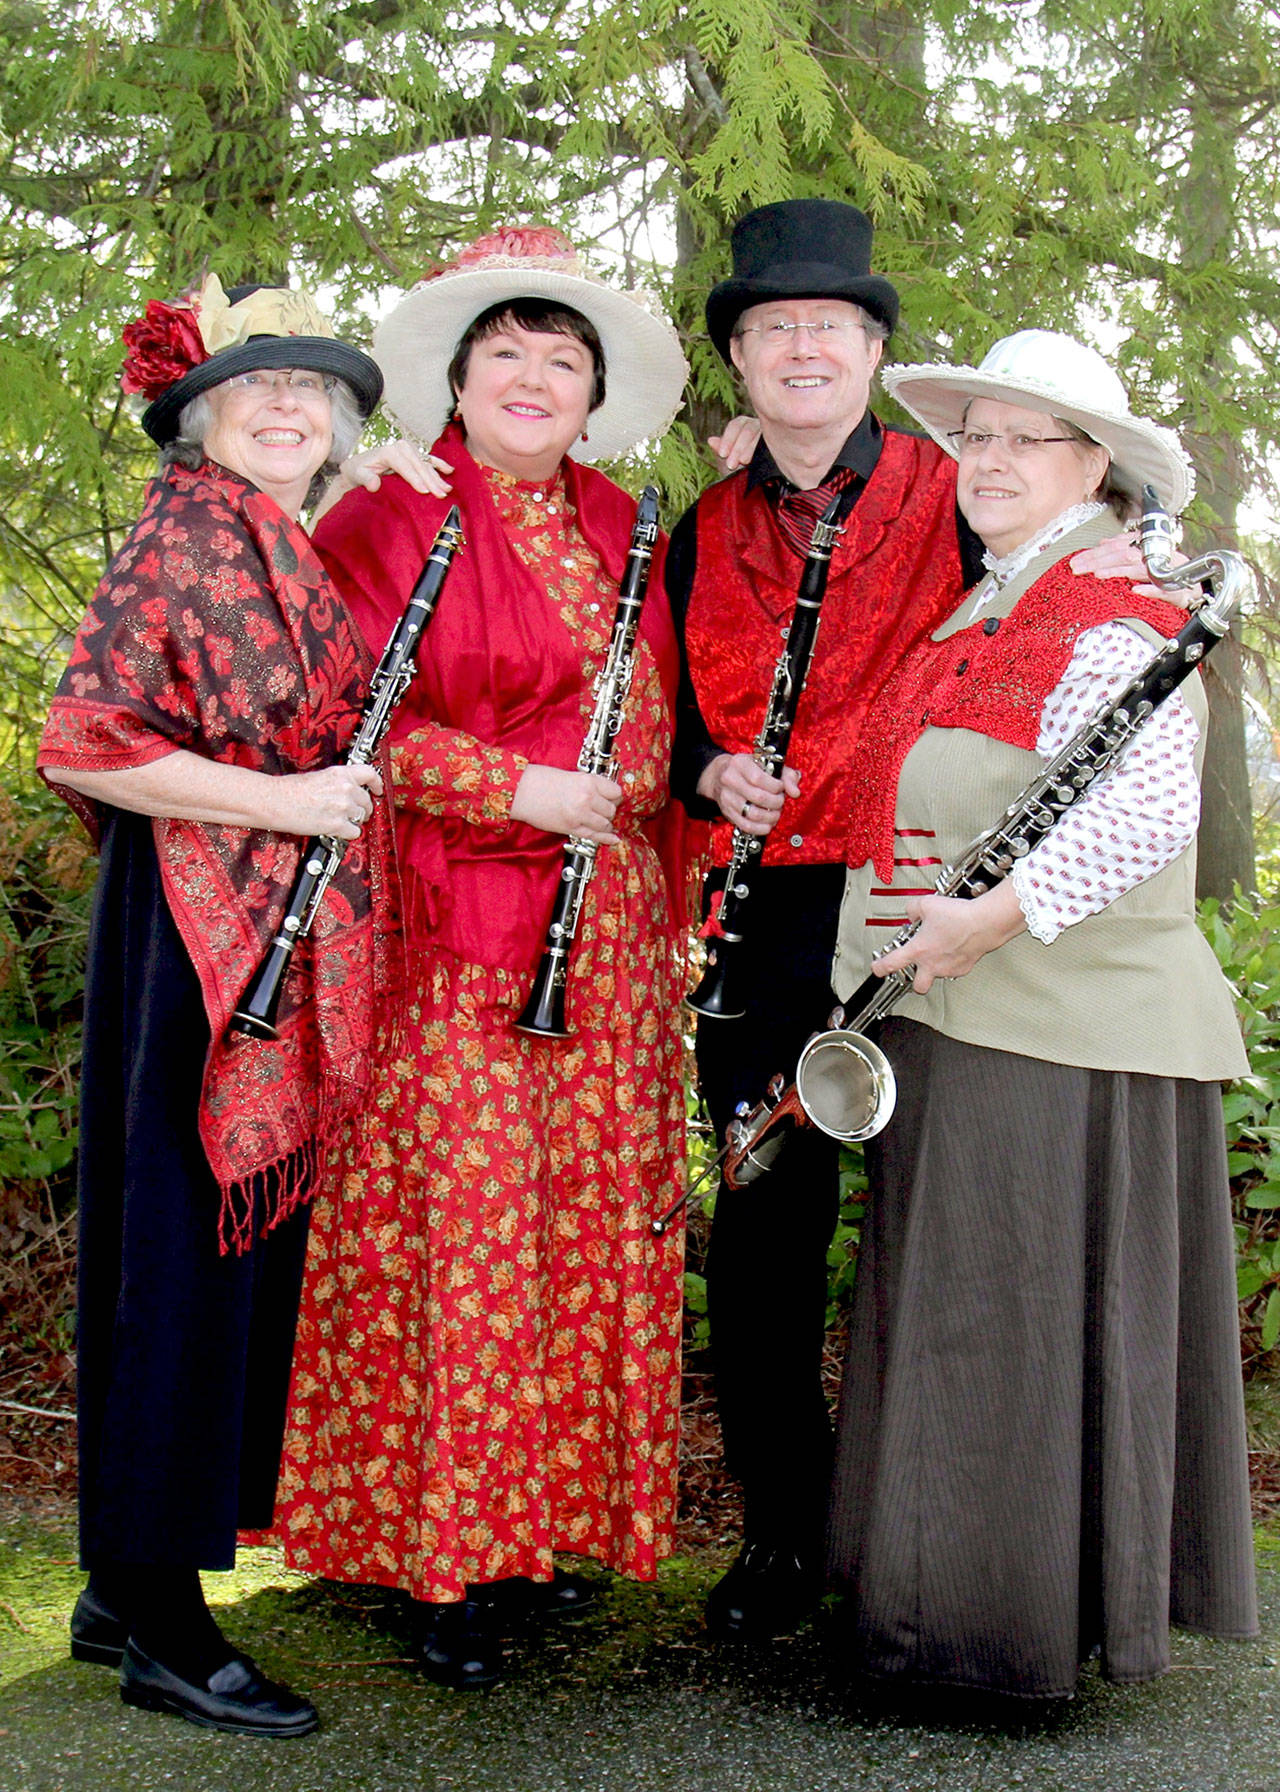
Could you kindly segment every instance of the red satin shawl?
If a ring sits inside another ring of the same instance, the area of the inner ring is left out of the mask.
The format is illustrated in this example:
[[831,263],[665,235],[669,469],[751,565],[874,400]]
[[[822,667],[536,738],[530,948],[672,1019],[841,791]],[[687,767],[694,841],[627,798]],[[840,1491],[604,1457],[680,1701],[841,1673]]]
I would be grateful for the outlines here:
[[[452,424],[433,449],[452,465],[450,496],[442,500],[420,494],[397,476],[384,477],[379,492],[353,491],[319,521],[314,541],[373,653],[379,655],[452,502],[460,505],[464,538],[420,651],[420,670],[392,724],[393,743],[432,722],[543,764],[573,769],[585,734],[581,652],[545,590],[508,541],[482,472]],[[469,963],[528,972],[539,958],[563,855],[561,840],[521,823],[485,827],[402,807],[395,815],[405,894],[405,924],[411,945],[425,940]],[[565,460],[565,493],[584,537],[612,579],[621,580],[635,516],[635,500],[598,471]],[[662,576],[664,539],[655,550],[639,634],[640,650],[654,655],[669,709],[673,709],[679,661]],[[642,829],[662,854],[675,913],[682,892],[680,814],[671,807]]]
[[[878,464],[855,505],[833,554],[815,652],[799,707],[787,761],[801,773],[801,792],[767,842],[763,861],[770,864],[838,863],[843,860],[850,765],[864,716],[875,694],[909,649],[953,611],[963,591],[955,526],[955,465],[933,442],[886,429]],[[731,751],[751,753],[762,721],[775,667],[793,613],[801,566],[781,535],[772,508],[760,486],[748,491],[745,471],[709,489],[697,502],[697,567],[686,622],[686,646],[699,704],[710,735]],[[731,828],[721,820],[712,829],[717,863],[728,859]]]
[[929,727],[961,728],[1034,752],[1046,699],[1062,679],[1081,633],[1106,621],[1136,619],[1172,638],[1186,622],[1186,613],[1168,602],[1138,597],[1129,582],[1072,574],[1068,556],[1054,565],[1020,598],[1012,613],[988,634],[982,619],[941,641],[925,641],[910,657],[876,702],[875,727],[866,731],[851,776],[847,864],[858,868],[871,859],[880,880],[891,881],[897,788],[903,764],[914,744]]
[[[111,771],[144,765],[181,748],[223,763],[275,774],[313,770],[340,760],[356,726],[366,691],[367,670],[361,642],[306,535],[265,493],[213,462],[195,471],[172,465],[152,484],[140,519],[94,595],[50,711],[39,752],[39,766]],[[277,1042],[226,1035],[227,1022],[281,921],[303,842],[273,832],[173,818],[152,822],[166,900],[198,977],[211,1036],[199,1115],[201,1143],[223,1197],[219,1233],[222,1251],[248,1249],[255,1221],[267,1230],[308,1198],[312,1173],[340,1118],[363,1101],[368,1088],[375,1007],[396,984],[392,830],[386,805],[378,805],[360,840],[350,845],[309,936],[297,949],[281,997]],[[98,807],[54,784],[97,838]]]

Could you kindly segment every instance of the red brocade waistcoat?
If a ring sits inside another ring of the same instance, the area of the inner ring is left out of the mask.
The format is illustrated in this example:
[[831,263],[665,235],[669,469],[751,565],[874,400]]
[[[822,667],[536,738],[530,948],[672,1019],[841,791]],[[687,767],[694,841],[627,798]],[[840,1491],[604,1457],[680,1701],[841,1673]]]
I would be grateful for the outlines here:
[[[793,730],[788,761],[801,775],[801,796],[786,806],[782,822],[770,837],[763,856],[769,864],[842,863],[848,828],[850,766],[864,717],[876,693],[910,649],[955,609],[963,590],[955,516],[955,463],[932,442],[886,428],[880,458],[834,549],[816,647]],[[696,570],[685,623],[689,668],[702,715],[712,738],[732,752],[751,752],[761,725],[777,659],[790,625],[803,564],[785,544],[763,488],[748,489],[745,471],[710,488],[698,501]],[[731,828],[723,821],[713,827],[716,862],[727,862]]]

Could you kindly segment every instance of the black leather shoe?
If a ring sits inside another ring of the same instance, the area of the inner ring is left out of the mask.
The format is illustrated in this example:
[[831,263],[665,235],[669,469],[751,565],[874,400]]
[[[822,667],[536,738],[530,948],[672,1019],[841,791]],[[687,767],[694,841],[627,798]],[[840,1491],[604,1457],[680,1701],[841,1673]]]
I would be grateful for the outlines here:
[[711,1633],[725,1638],[763,1639],[787,1633],[815,1607],[821,1592],[821,1579],[792,1552],[757,1542],[746,1544],[726,1574],[711,1591],[706,1606],[706,1626]]
[[556,1568],[551,1582],[537,1582],[525,1576],[512,1576],[500,1581],[468,1587],[469,1596],[475,1603],[489,1607],[498,1623],[512,1623],[556,1617],[573,1617],[589,1609],[596,1603],[596,1592],[592,1583]]
[[434,1681],[457,1690],[478,1690],[496,1684],[503,1676],[501,1637],[490,1604],[468,1599],[458,1603],[425,1606],[425,1625],[420,1644],[424,1672]]
[[120,1665],[128,1638],[127,1626],[115,1613],[107,1608],[95,1594],[90,1583],[80,1592],[70,1620],[70,1655],[74,1660],[116,1667]]
[[250,1659],[238,1653],[201,1683],[187,1681],[144,1653],[131,1640],[124,1649],[120,1680],[122,1702],[143,1709],[173,1713],[197,1725],[232,1733],[277,1738],[299,1737],[316,1730],[319,1720],[314,1706],[285,1687],[265,1678]]

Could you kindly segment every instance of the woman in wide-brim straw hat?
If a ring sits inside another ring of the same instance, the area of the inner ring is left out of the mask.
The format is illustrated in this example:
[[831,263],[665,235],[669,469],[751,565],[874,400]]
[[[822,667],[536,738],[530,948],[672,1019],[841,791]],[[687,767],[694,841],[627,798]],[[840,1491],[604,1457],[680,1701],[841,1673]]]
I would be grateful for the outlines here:
[[[235,1732],[292,1737],[316,1726],[311,1704],[266,1679],[223,1638],[206,1606],[199,1571],[232,1567],[238,1527],[270,1524],[310,1201],[326,1142],[369,1089],[375,1011],[395,987],[392,819],[377,768],[340,763],[362,712],[367,671],[360,640],[297,517],[324,468],[349,455],[383,385],[370,356],[338,339],[307,293],[268,285],[224,288],[214,275],[174,304],[153,301],[125,330],[124,389],[145,404],[141,423],[163,454],[142,515],[93,596],[46,724],[38,765],[89,826],[102,855],[87,960],[79,1177],[80,1549],[91,1577],[71,1620],[72,1655],[120,1669],[125,1700]],[[304,841],[322,834],[350,843],[312,933],[283,986],[277,1041],[228,1037],[227,1023],[277,929]]]
[[847,999],[896,925],[918,917],[920,932],[876,968],[918,967],[913,988],[878,1034],[898,1078],[898,1109],[868,1153],[871,1183],[843,1391],[829,1549],[858,1671],[1036,1697],[1068,1696],[1095,1649],[1105,1678],[1140,1682],[1168,1667],[1170,1622],[1226,1637],[1252,1634],[1256,1618],[1220,1082],[1247,1069],[1229,991],[1194,921],[1194,848],[1205,701],[1195,677],[1159,709],[1122,760],[1001,883],[973,901],[921,894],[1068,740],[1186,618],[1126,583],[1073,575],[1070,556],[1113,533],[1147,480],[1175,510],[1191,495],[1191,469],[1174,433],[1131,414],[1121,383],[1094,350],[1060,334],[1030,329],[996,344],[979,368],[891,367],[884,385],[958,460],[958,505],[987,545],[988,575],[885,687],[859,753],[835,987]]
[[[656,1245],[647,1222],[682,1175],[678,939],[667,842],[667,777],[677,660],[657,549],[613,780],[576,770],[609,637],[636,503],[584,460],[617,455],[664,430],[680,403],[687,367],[672,329],[642,296],[608,288],[556,231],[514,228],[480,240],[414,289],[375,333],[391,411],[452,475],[450,498],[425,497],[394,476],[343,499],[320,524],[316,542],[371,643],[382,640],[452,499],[461,505],[465,543],[432,623],[421,674],[395,721],[393,757],[409,966],[407,1029],[385,1043],[381,1087],[350,1149],[345,1189],[314,1229],[286,1455],[283,1534],[290,1561],[323,1575],[402,1587],[421,1603],[426,1671],[454,1686],[483,1686],[498,1677],[500,1628],[518,1613],[581,1610],[588,1586],[553,1570],[553,1550],[570,1550],[637,1578],[651,1578],[673,1535],[679,1398],[680,1243]],[[568,834],[600,844],[569,968],[567,1040],[530,1038],[514,1028],[540,957]]]

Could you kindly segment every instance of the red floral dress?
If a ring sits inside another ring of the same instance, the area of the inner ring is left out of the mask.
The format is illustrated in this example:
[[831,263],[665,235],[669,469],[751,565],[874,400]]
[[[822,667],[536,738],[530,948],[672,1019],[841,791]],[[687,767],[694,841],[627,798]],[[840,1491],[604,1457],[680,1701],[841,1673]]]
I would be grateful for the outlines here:
[[[680,1188],[683,1126],[677,1017],[681,987],[663,871],[639,825],[666,805],[671,718],[653,657],[642,645],[619,748],[625,794],[615,826],[623,844],[599,851],[568,976],[568,1040],[533,1040],[512,1027],[529,993],[530,971],[470,961],[445,946],[438,928],[411,940],[407,1025],[382,1043],[383,1074],[373,1107],[351,1131],[341,1197],[315,1211],[277,1518],[291,1564],[328,1577],[401,1586],[422,1600],[459,1600],[467,1585],[519,1575],[548,1579],[553,1549],[580,1552],[636,1578],[650,1578],[670,1543],[675,1512],[682,1251],[678,1237],[654,1241],[648,1223]],[[592,704],[590,682],[605,655],[617,595],[555,486],[544,491],[487,469],[483,475],[510,545],[539,580],[582,654],[575,734],[585,735]],[[455,728],[426,722],[395,745],[396,806],[484,834],[503,829],[526,758]]]

